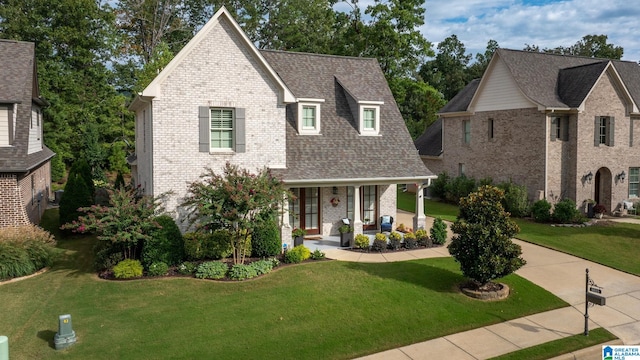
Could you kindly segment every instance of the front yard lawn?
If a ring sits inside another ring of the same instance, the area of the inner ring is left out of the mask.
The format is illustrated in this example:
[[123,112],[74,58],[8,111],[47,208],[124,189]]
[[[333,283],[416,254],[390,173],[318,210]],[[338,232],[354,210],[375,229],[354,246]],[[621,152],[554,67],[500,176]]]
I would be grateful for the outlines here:
[[[3,310],[0,322],[1,333],[8,336],[12,359],[46,359],[63,357],[69,359],[208,358],[231,359],[347,359],[565,306],[564,301],[514,274],[503,279],[513,290],[507,301],[483,302],[466,298],[457,291],[457,285],[463,280],[457,264],[450,257],[393,263],[373,264],[328,261],[284,267],[264,277],[244,282],[219,282],[186,278],[161,278],[148,280],[108,281],[99,279],[91,268],[91,250],[95,239],[87,236],[59,240],[58,246],[65,250],[65,256],[49,271],[36,277],[0,286],[0,300]],[[57,318],[63,314],[71,314],[78,342],[66,350],[53,350],[53,338],[57,330]]]
[[[627,223],[605,222],[601,225],[585,227],[555,227],[548,224],[537,223],[527,219],[513,218],[522,230],[516,237],[522,240],[574,255],[592,261],[623,271],[640,276],[640,225]],[[425,200],[425,212],[427,216],[440,217],[448,221],[455,221],[458,213],[458,208],[454,205],[432,200]],[[408,208],[408,204],[415,201],[415,194],[398,191],[398,208],[409,211],[414,211]]]

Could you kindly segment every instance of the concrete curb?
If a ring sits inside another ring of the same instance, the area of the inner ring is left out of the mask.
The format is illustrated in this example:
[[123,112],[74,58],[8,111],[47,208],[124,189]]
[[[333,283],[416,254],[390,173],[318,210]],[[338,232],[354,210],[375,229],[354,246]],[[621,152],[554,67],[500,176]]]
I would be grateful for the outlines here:
[[623,341],[619,339],[616,339],[609,342],[604,343],[575,351],[570,353],[565,354],[549,359],[550,360],[602,360],[602,346],[607,345],[624,345]]

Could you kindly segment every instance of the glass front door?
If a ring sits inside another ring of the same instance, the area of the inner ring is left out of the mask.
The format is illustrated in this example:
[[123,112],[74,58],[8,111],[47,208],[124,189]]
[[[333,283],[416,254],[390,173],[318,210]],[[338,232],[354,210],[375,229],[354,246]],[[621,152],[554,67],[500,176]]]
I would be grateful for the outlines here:
[[317,188],[292,188],[291,191],[294,195],[295,199],[291,200],[289,206],[290,223],[293,228],[298,228],[305,229],[308,234],[320,234],[319,219],[320,212],[319,207],[320,203],[319,199],[320,189],[316,187]]

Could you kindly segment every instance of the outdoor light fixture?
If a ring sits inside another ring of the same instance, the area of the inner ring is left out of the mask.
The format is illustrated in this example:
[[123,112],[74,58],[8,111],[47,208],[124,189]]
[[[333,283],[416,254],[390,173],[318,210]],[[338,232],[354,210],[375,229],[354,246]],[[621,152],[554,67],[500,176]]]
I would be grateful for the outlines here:
[[339,194],[338,193],[338,188],[334,186],[332,190],[332,193],[335,195]]
[[625,182],[624,181],[626,177],[625,171],[624,170],[616,176],[621,182]]
[[592,172],[590,170],[590,172],[583,176],[583,180],[589,183],[591,183],[593,176]]

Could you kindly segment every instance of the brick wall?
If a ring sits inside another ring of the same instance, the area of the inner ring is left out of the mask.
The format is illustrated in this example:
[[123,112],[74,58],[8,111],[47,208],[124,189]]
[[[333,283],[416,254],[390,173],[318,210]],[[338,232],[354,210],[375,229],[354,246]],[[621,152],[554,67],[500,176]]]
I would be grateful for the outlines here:
[[[445,118],[443,122],[443,148],[444,152],[441,169],[454,177],[458,176],[459,163],[464,163],[466,175],[477,179],[492,178],[495,183],[512,180],[516,183],[526,185],[530,198],[534,198],[537,191],[544,189],[545,143],[545,124],[546,116],[535,108],[479,112],[471,116],[451,117]],[[471,119],[471,139],[469,144],[463,144],[463,129],[462,120]],[[494,138],[489,140],[488,129],[488,119],[494,119]],[[429,168],[431,163],[426,163]]]
[[[153,99],[153,168],[153,195],[158,195],[169,191],[173,192],[166,205],[168,211],[176,211],[186,192],[188,182],[197,181],[207,166],[215,170],[221,170],[227,161],[253,171],[265,168],[284,168],[286,164],[285,107],[278,104],[278,88],[225,20],[223,18],[211,31],[174,70],[161,85],[161,95]],[[200,153],[198,143],[199,137],[198,106],[246,108],[246,153]],[[176,217],[181,216],[177,210]]]
[[25,225],[29,223],[28,217],[23,206],[22,198],[16,175],[14,174],[0,174],[0,227],[5,227],[21,225]]

